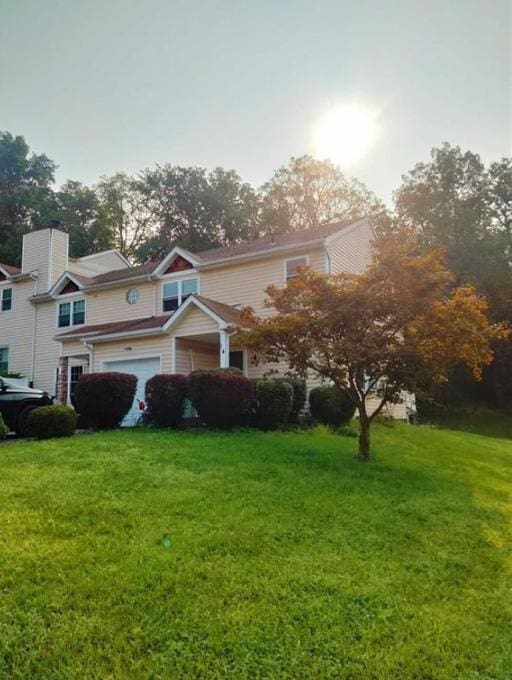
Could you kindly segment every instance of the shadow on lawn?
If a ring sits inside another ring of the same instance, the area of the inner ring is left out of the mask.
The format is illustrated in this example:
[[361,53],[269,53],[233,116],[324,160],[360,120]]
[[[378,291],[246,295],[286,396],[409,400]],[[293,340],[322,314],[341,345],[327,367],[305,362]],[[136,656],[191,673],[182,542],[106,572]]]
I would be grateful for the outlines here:
[[462,431],[494,438],[504,439],[512,439],[512,410],[470,409],[452,412],[439,413],[426,418],[420,418],[420,421],[425,424],[429,424],[441,429]]

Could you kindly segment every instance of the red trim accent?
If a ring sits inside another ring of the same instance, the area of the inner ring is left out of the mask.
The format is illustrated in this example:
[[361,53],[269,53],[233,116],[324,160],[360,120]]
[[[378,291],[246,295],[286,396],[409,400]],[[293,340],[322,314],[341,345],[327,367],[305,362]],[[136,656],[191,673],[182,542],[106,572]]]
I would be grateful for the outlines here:
[[70,280],[69,279],[67,283],[64,287],[59,294],[61,295],[75,292],[79,291],[79,288],[77,284]]
[[193,265],[189,261],[182,257],[178,255],[164,272],[166,274],[192,269]]

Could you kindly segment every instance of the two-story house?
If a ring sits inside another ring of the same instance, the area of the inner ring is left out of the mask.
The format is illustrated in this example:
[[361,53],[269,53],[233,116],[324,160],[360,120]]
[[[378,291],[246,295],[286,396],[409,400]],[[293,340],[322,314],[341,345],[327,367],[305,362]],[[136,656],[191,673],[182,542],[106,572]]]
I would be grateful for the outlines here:
[[156,373],[187,373],[198,369],[237,366],[249,377],[256,377],[275,367],[261,363],[245,349],[230,349],[230,329],[238,322],[240,307],[251,306],[261,315],[273,313],[264,304],[266,287],[272,284],[283,287],[301,264],[320,272],[361,272],[369,262],[373,231],[367,218],[352,223],[340,223],[235,245],[194,253],[175,247],[161,260],[133,267],[118,251],[107,251],[76,259],[68,257],[68,234],[54,228],[41,229],[24,235],[21,269],[0,263],[0,370],[21,373],[36,386],[56,396],[58,401],[71,403],[78,378],[83,372],[119,371],[133,373],[139,378],[137,398],[142,399],[146,380]]

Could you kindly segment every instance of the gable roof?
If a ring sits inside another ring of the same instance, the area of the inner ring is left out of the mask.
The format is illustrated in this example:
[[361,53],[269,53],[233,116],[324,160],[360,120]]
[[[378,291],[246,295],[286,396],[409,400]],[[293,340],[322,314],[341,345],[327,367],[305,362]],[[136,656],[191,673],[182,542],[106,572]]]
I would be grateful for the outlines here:
[[21,270],[18,268],[7,264],[1,263],[0,264],[0,270],[3,270],[6,275],[10,276],[14,276],[21,273]]
[[92,286],[112,283],[151,274],[158,273],[159,268],[176,253],[190,258],[195,265],[196,261],[199,267],[210,264],[240,257],[269,253],[273,251],[307,245],[316,242],[320,244],[327,238],[340,231],[361,221],[356,219],[350,219],[318,227],[265,237],[251,241],[193,253],[179,247],[175,247],[163,258],[159,260],[154,260],[138,266],[113,271],[92,277],[88,281],[88,285]]
[[286,247],[291,247],[310,243],[313,241],[321,241],[335,233],[360,221],[355,219],[350,219],[313,228],[305,229],[282,234],[277,234],[274,236],[268,236],[248,242],[203,251],[196,254],[202,263],[208,263],[219,260],[228,259],[245,255],[269,251]]
[[[272,236],[268,236],[251,241],[192,253],[178,246],[174,247],[165,257],[136,266],[132,266],[89,277],[72,273],[73,277],[80,280],[82,287],[86,289],[144,277],[158,276],[164,268],[164,263],[168,262],[177,254],[189,259],[193,264],[199,268],[241,258],[251,257],[316,244],[321,245],[330,237],[339,232],[354,228],[365,222],[367,218],[357,219],[353,218],[321,226]],[[47,299],[48,294],[41,294],[39,299]],[[37,300],[40,296],[34,296],[32,300]],[[14,267],[9,268],[19,273]]]
[[235,307],[198,295],[191,296],[202,303],[211,311],[225,322],[228,324],[238,324],[241,320],[241,311]]
[[84,326],[66,331],[55,336],[55,340],[62,341],[73,339],[85,339],[92,342],[96,339],[113,336],[125,336],[156,333],[164,332],[182,316],[191,305],[198,307],[214,318],[227,325],[240,323],[241,315],[239,310],[226,304],[197,295],[191,295],[179,309],[170,314],[148,317],[125,321],[113,322]]
[[103,324],[88,325],[73,329],[55,336],[56,340],[66,340],[66,339],[115,334],[149,330],[157,330],[162,328],[172,315],[169,314],[165,315],[155,316],[124,321],[103,323]]

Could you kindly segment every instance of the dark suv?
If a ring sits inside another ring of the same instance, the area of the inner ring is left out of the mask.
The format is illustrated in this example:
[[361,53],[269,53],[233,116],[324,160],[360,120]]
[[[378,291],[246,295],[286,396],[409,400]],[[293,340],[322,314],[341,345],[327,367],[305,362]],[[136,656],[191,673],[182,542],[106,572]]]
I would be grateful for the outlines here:
[[31,411],[38,407],[52,404],[52,400],[46,392],[20,385],[17,381],[12,381],[6,378],[0,378],[0,412],[5,422],[9,429],[14,431],[20,436],[25,436],[28,434],[27,425],[28,417]]

